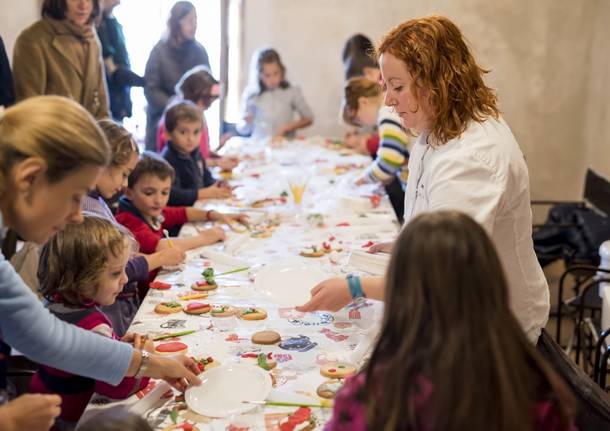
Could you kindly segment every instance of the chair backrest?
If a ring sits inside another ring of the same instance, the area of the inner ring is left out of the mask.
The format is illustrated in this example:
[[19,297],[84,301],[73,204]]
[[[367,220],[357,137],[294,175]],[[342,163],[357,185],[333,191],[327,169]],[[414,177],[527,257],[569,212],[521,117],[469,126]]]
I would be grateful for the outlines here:
[[584,200],[592,207],[610,217],[610,181],[597,173],[588,167],[585,179],[584,194]]
[[610,430],[610,400],[607,394],[579,367],[565,354],[563,350],[549,335],[544,329],[539,339],[537,347],[539,351],[569,386],[577,401],[578,405],[576,424],[579,430],[602,431]]

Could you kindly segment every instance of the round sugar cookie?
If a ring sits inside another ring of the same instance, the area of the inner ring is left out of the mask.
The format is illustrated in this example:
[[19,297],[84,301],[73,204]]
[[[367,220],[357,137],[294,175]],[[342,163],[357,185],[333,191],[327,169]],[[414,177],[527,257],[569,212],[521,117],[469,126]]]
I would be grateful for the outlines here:
[[235,315],[236,311],[237,310],[233,307],[228,305],[213,305],[211,306],[210,315],[213,317],[229,317]]
[[343,385],[343,381],[338,379],[334,379],[330,380],[324,382],[318,387],[316,391],[318,395],[322,398],[329,399],[335,399],[337,392],[341,389]]
[[178,303],[173,301],[168,301],[170,302],[162,302],[156,305],[154,309],[155,312],[161,314],[170,314],[179,312],[183,310],[183,309],[182,305]]
[[320,248],[306,248],[302,250],[301,250],[299,254],[304,257],[306,257],[315,258],[324,256],[326,254],[324,250]]
[[197,281],[191,285],[191,289],[197,291],[209,291],[214,290],[218,288],[218,287],[217,283],[211,284],[204,280],[200,281]]
[[155,353],[162,355],[173,355],[177,354],[184,353],[188,350],[188,346],[181,342],[167,342],[159,345],[155,347]]
[[274,331],[270,330],[265,330],[263,331],[255,332],[252,336],[251,341],[256,344],[267,345],[278,343],[281,339],[280,334]]
[[188,304],[187,304],[183,311],[187,314],[196,315],[197,315],[209,312],[211,308],[210,304],[203,303],[197,302],[193,302]]
[[328,363],[321,367],[320,372],[322,376],[332,379],[342,379],[349,376],[353,374],[357,371],[355,366],[351,364],[339,362],[335,362],[333,363]]
[[239,317],[244,320],[263,320],[267,318],[267,312],[264,310],[259,308],[255,308],[249,307],[251,308],[247,308],[241,309],[238,313]]
[[196,363],[198,368],[201,372],[203,372],[220,365],[220,362],[219,362],[215,360],[210,356],[200,359],[192,358]]

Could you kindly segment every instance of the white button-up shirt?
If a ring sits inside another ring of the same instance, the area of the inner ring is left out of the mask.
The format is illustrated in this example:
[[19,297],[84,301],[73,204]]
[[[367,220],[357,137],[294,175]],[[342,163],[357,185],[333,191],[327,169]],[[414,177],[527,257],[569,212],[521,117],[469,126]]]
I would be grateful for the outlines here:
[[535,341],[546,324],[550,307],[548,286],[533,249],[528,169],[524,157],[511,131],[503,119],[488,118],[484,123],[472,121],[465,132],[459,137],[437,147],[426,144],[426,135],[421,135],[413,147],[408,165],[409,173],[405,198],[405,224],[415,216],[425,212],[441,210],[458,210],[471,216],[484,227],[495,245],[508,280],[511,309],[531,341]]

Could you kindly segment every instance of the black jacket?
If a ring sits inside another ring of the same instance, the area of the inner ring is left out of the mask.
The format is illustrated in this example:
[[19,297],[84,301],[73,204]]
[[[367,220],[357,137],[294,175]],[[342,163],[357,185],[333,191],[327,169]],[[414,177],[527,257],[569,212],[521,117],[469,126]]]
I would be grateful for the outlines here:
[[201,156],[199,146],[188,156],[183,155],[178,152],[171,141],[167,141],[167,143],[161,154],[164,159],[168,161],[175,171],[175,178],[172,185],[168,206],[192,206],[197,200],[198,191],[200,188],[212,186],[216,181],[207,167],[205,161]]
[[9,62],[2,38],[0,36],[0,105],[7,107],[13,105],[15,102],[15,96],[13,79]]

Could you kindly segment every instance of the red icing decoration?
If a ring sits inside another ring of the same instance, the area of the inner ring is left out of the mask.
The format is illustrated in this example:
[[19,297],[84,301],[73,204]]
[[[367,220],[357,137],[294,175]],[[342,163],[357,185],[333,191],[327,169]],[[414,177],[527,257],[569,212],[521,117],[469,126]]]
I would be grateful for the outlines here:
[[166,290],[170,289],[172,285],[171,284],[159,281],[154,281],[149,284],[149,286],[150,288],[160,290]]
[[363,248],[367,248],[373,246],[375,243],[374,242],[369,240],[369,241],[362,245],[361,247]]
[[349,222],[342,222],[335,225],[338,227],[346,227],[351,226]]
[[177,352],[182,350],[187,349],[187,345],[181,342],[168,342],[170,343],[159,344],[161,345],[157,346],[155,350],[159,352],[169,353],[172,352]]
[[209,304],[202,303],[196,302],[192,302],[194,303],[189,303],[187,306],[187,310],[189,310],[190,311],[199,309],[209,307]]

